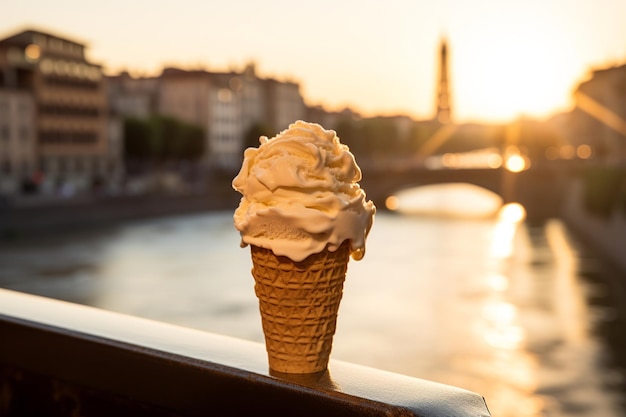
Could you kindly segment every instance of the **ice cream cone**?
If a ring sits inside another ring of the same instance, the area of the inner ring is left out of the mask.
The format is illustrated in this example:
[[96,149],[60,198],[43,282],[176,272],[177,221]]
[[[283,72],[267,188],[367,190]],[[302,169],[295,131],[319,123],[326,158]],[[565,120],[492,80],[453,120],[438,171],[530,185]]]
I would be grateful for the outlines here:
[[306,374],[324,371],[327,367],[335,331],[338,310],[343,291],[343,286],[350,254],[349,240],[344,242],[334,253],[327,250],[311,255],[301,262],[295,262],[284,256],[276,256],[271,250],[251,245],[251,252],[253,263],[252,275],[255,279],[255,292],[258,297],[270,368],[275,371],[293,374]]

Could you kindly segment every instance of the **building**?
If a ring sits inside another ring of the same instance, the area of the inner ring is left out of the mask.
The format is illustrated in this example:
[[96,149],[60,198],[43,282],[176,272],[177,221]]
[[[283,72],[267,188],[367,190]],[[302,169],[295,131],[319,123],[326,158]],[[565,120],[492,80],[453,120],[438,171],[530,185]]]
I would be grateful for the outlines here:
[[165,68],[159,78],[157,105],[158,113],[171,116],[203,128],[206,136],[206,153],[204,162],[207,167],[229,170],[234,170],[240,167],[243,149],[246,142],[246,136],[255,125],[264,125],[277,132],[288,127],[290,123],[306,117],[306,108],[297,83],[258,78],[254,64],[248,64],[243,71],[213,72],[202,70],[186,70],[175,68]]
[[210,73],[214,88],[210,92],[209,97],[210,109],[209,113],[208,136],[209,163],[211,167],[228,170],[236,169],[241,163],[241,155],[244,141],[244,137],[247,127],[244,112],[243,80],[238,73]]
[[299,84],[292,82],[283,82],[273,79],[264,79],[264,95],[266,112],[265,119],[268,124],[277,132],[285,129],[293,122],[306,117],[307,113],[307,109],[300,92]]
[[317,123],[327,129],[336,130],[338,125],[342,122],[348,121],[351,122],[362,120],[362,116],[358,113],[347,107],[339,111],[329,111],[319,104],[315,106],[307,106],[306,113],[306,120],[310,122]]
[[110,112],[121,117],[133,117],[141,119],[145,119],[156,112],[159,84],[159,79],[155,77],[143,77],[137,78],[133,77],[127,72],[123,72],[115,76],[107,76],[107,92]]
[[[36,174],[40,191],[48,193],[60,192],[71,194],[90,188],[94,185],[114,180],[122,172],[120,155],[113,153],[108,133],[106,88],[101,66],[90,62],[85,56],[85,45],[74,40],[34,30],[27,30],[0,40],[0,81],[5,97],[11,91],[19,91],[30,96],[34,110],[33,148],[36,160],[32,167],[28,164],[21,166],[20,175]],[[25,122],[16,119],[13,112],[11,124],[18,125]],[[33,172],[22,172],[26,167]],[[24,107],[27,99],[21,98]]]
[[613,162],[626,162],[626,64],[620,66],[593,71],[590,79],[580,84],[574,94],[576,106],[570,116],[570,138],[575,145],[586,144],[591,145],[596,151],[598,155],[604,157]]
[[207,71],[201,70],[197,70],[189,71],[176,68],[165,68],[159,78],[159,84],[157,102],[157,113],[174,117],[182,121],[199,126],[205,129],[208,127],[209,117],[209,92],[212,87],[212,83],[210,75]]
[[237,90],[241,92],[242,118],[244,132],[248,130],[254,125],[266,122],[265,117],[267,112],[266,105],[263,94],[263,81],[256,75],[256,67],[254,63],[249,63],[245,68],[241,76],[241,80],[237,83],[241,87]]
[[450,123],[452,119],[451,114],[450,90],[449,79],[449,71],[448,66],[449,62],[448,51],[448,47],[445,39],[441,41],[440,47],[437,90],[436,107],[436,114],[435,119],[442,124]]
[[[206,152],[203,158],[203,162],[207,167],[212,165],[215,152],[219,152],[219,147],[215,146],[212,142],[216,140],[216,134],[212,131],[212,127],[220,130],[213,119],[216,113],[213,108],[218,100],[218,93],[211,73],[204,70],[186,70],[175,68],[165,68],[160,75],[157,102],[157,110],[159,114],[170,116],[203,129],[205,133],[205,146]],[[225,98],[226,94],[222,93],[221,97]]]
[[37,158],[35,136],[35,108],[33,96],[29,91],[22,89],[0,87],[0,195],[14,195],[24,191],[29,191],[33,189],[38,179],[36,175]]

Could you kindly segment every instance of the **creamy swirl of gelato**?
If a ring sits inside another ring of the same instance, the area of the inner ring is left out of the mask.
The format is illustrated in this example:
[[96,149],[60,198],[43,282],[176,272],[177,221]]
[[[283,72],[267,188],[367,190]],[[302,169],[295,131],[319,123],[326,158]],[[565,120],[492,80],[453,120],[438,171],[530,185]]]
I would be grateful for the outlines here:
[[241,235],[241,246],[253,245],[272,250],[277,255],[286,256],[297,262],[326,249],[334,251],[346,240],[350,241],[352,258],[359,261],[365,253],[365,241],[373,222],[375,207],[366,197],[358,182],[361,178],[361,171],[347,146],[342,144],[334,131],[324,129],[318,124],[297,121],[273,138],[260,137],[260,147],[245,149],[242,168],[231,184],[243,196],[234,216],[234,223]]

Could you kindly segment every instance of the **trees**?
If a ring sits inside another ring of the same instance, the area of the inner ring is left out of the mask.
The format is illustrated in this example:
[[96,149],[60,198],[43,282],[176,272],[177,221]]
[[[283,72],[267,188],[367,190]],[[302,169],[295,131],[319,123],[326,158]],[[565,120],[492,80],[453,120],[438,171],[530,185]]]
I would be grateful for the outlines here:
[[142,120],[134,118],[125,118],[123,127],[124,147],[124,159],[138,160],[147,159],[151,154],[151,133],[148,123]]
[[404,150],[402,141],[398,130],[393,120],[382,117],[355,120],[347,118],[340,119],[336,124],[335,129],[342,142],[348,146],[357,159],[370,160],[374,158],[394,156],[402,154]]
[[260,143],[259,142],[259,138],[262,136],[272,137],[273,129],[267,124],[261,123],[257,123],[250,126],[248,130],[245,132],[242,147],[242,152],[249,147],[258,147]]
[[128,118],[124,119],[124,159],[147,162],[166,162],[183,160],[192,161],[200,158],[207,152],[203,129],[194,125],[188,124],[168,116],[155,115],[146,119]]

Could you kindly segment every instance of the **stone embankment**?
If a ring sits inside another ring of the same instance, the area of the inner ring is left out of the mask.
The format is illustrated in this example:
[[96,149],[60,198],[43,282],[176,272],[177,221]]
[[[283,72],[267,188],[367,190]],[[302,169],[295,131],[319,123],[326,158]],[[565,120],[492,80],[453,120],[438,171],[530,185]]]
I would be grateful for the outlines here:
[[119,222],[173,215],[180,215],[218,210],[235,210],[241,196],[228,186],[213,187],[205,192],[192,194],[154,194],[138,196],[117,196],[113,197],[81,196],[72,198],[32,199],[9,203],[0,208],[0,240],[11,240],[48,233],[69,232],[97,227],[106,227]]
[[[229,181],[210,186],[204,193],[179,195],[165,194],[155,194],[139,196],[109,197],[101,197],[89,196],[66,199],[24,201],[19,203],[0,206],[0,241],[7,240],[53,232],[68,232],[96,227],[104,227],[120,222],[169,215],[180,215],[218,210],[235,210],[241,196],[231,188]],[[622,212],[615,212],[610,218],[599,218],[585,210],[582,195],[582,183],[574,179],[567,188],[559,215],[567,225],[584,243],[592,248],[602,258],[606,259],[618,269],[622,275],[626,276],[626,218]]]
[[[582,181],[578,180],[571,183],[562,206],[561,217],[570,229],[579,237],[581,241],[592,249],[601,259],[605,259],[617,270],[619,275],[626,277],[626,217],[622,210],[616,210],[607,218],[600,217],[589,212],[584,206]],[[626,282],[622,283],[626,290]]]

